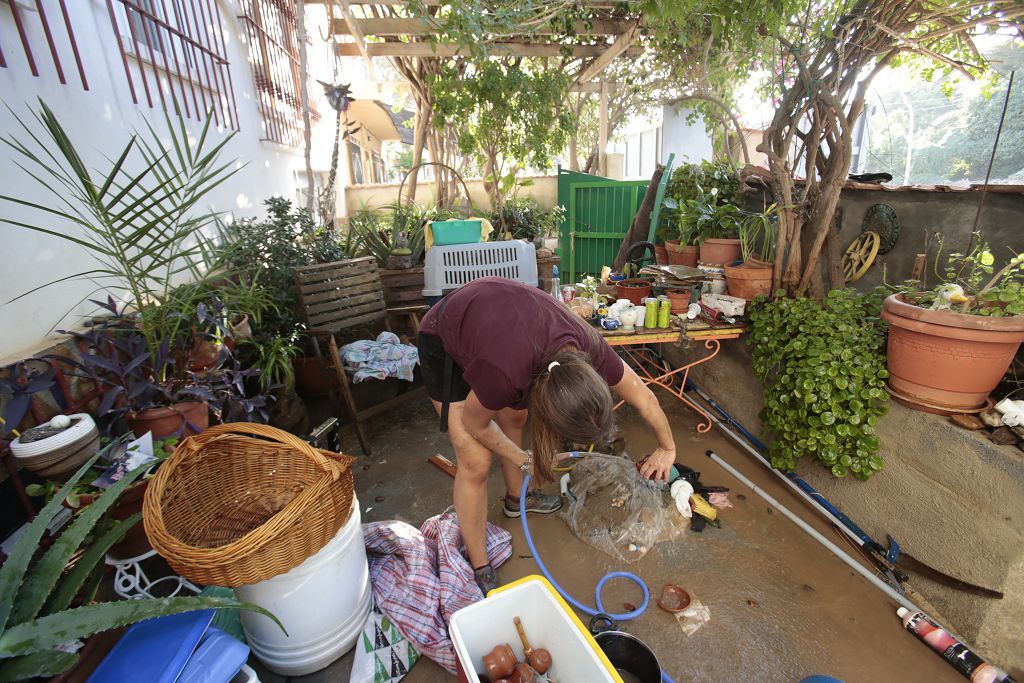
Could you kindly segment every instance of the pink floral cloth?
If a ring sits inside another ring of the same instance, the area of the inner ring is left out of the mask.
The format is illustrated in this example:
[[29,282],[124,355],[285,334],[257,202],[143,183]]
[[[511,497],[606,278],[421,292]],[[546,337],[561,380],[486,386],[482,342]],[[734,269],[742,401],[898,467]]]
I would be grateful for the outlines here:
[[[456,673],[456,658],[447,625],[452,615],[462,608],[484,598],[475,581],[473,571],[465,556],[461,533],[454,511],[450,509],[443,514],[427,519],[419,529],[398,520],[363,524],[363,528],[373,594],[377,607],[394,622],[416,649],[452,673]],[[489,560],[495,568],[512,556],[511,533],[488,522],[486,529],[486,547]]]

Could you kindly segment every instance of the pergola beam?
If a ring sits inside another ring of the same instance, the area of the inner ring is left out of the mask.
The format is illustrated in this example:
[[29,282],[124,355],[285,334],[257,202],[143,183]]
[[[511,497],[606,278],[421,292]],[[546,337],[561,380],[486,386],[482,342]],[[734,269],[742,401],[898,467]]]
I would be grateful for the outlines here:
[[[368,58],[396,56],[407,57],[450,57],[470,55],[470,50],[456,45],[434,45],[424,42],[413,43],[393,42],[363,44],[351,43],[340,43],[336,45],[336,54],[343,57],[364,56]],[[514,55],[526,57],[560,57],[567,51],[572,57],[601,59],[612,47],[597,45],[584,46],[547,43],[496,43],[488,45],[488,50],[494,55]],[[624,49],[615,56],[627,50]]]
[[[354,19],[354,26],[347,17],[343,20],[335,19],[332,24],[332,31],[338,35],[350,35],[360,39],[365,36],[417,36],[430,35],[436,32],[427,20],[415,18],[378,18]],[[634,22],[624,20],[594,20],[588,25],[584,22],[575,22],[575,33],[580,36],[593,35],[618,35],[630,29]],[[549,35],[553,32],[549,29],[540,33]]]
[[358,24],[351,12],[348,0],[338,0],[335,4],[339,7],[343,18],[339,23],[337,19],[334,23],[338,23],[346,26],[355,40],[354,44],[358,51],[359,55],[363,57],[367,63],[370,75],[372,80],[376,81],[380,80],[371,56],[368,51],[365,37],[362,33]]
[[613,44],[609,47],[584,69],[576,79],[576,83],[583,84],[592,81],[613,61],[620,56],[627,53],[639,35],[640,29],[639,23],[632,26],[628,31],[618,36]]

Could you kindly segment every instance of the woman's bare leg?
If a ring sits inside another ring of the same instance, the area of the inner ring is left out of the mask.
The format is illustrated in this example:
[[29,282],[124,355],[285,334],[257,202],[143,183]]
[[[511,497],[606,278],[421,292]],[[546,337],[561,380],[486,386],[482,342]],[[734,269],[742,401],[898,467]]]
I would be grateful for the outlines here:
[[[448,421],[448,434],[457,458],[457,470],[453,491],[454,505],[469,560],[474,569],[489,563],[486,551],[487,491],[487,480],[491,464],[491,452],[467,432],[462,421],[463,402],[450,403]],[[433,400],[434,408],[440,414],[441,404]]]
[[[497,413],[495,421],[505,435],[517,446],[522,448],[523,442],[523,430],[527,421],[528,411],[505,408]],[[498,458],[506,486],[506,494],[513,498],[518,499],[520,494],[523,480],[523,473],[515,464],[503,458]]]

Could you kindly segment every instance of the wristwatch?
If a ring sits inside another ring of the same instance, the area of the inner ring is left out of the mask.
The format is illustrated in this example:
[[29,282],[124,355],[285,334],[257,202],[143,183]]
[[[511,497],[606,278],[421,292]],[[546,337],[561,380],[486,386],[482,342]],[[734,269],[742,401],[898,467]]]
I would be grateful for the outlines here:
[[527,449],[523,451],[526,456],[527,460],[518,467],[524,474],[529,474],[533,461],[533,455],[531,450]]

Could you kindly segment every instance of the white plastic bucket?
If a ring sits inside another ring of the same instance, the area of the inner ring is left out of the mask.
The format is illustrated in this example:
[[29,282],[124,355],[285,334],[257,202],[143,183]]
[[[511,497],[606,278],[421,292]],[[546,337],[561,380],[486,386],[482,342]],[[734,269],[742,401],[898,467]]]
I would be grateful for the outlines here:
[[324,668],[352,648],[361,632],[371,606],[371,591],[358,500],[353,497],[353,508],[348,521],[325,547],[290,571],[256,584],[236,588],[238,599],[264,607],[279,618],[289,633],[287,637],[271,619],[256,613],[241,610],[242,622],[252,653],[272,671],[284,676],[306,675]]
[[487,672],[481,659],[496,646],[506,643],[511,646],[519,660],[523,660],[523,648],[513,621],[515,616],[519,616],[532,647],[548,649],[552,657],[551,677],[561,683],[623,683],[621,679],[590,634],[544,577],[529,576],[490,592],[486,599],[463,608],[452,616],[449,627],[461,674],[458,680],[474,683],[478,680],[478,674]]

